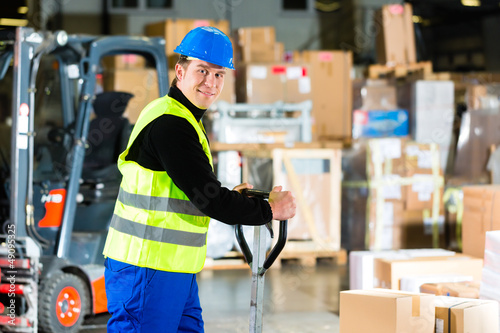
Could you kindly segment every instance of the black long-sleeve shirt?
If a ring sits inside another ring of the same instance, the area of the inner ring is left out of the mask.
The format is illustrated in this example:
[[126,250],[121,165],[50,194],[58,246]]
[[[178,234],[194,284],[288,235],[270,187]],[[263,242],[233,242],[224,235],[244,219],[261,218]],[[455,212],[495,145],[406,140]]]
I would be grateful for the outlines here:
[[[183,191],[195,206],[208,216],[227,224],[262,225],[272,220],[272,212],[269,203],[260,199],[246,197],[237,192],[221,186],[212,170],[208,158],[200,144],[197,132],[187,120],[173,115],[161,115],[144,128],[135,140],[130,149],[126,159],[134,161],[143,167],[155,171],[166,171],[176,186]],[[168,96],[175,99],[191,111],[198,122],[202,118],[206,110],[198,108],[190,102],[178,88],[173,86],[169,91]]]

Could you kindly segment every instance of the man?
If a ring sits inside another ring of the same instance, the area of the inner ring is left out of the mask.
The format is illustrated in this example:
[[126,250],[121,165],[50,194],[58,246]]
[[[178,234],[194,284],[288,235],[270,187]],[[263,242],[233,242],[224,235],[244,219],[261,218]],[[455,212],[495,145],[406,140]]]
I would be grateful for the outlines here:
[[240,184],[232,191],[221,186],[213,172],[212,157],[201,119],[205,111],[217,98],[222,90],[227,70],[233,69],[231,41],[220,30],[210,27],[200,27],[189,32],[175,51],[181,55],[175,67],[175,76],[168,95],[158,99],[146,106],[134,127],[127,148],[119,157],[118,165],[123,177],[104,251],[106,258],[105,280],[109,311],[112,315],[108,323],[108,332],[204,332],[196,278],[196,274],[202,269],[206,254],[206,236],[210,217],[229,224],[262,225],[273,219],[282,220],[295,216],[295,200],[290,192],[281,191],[280,185],[273,189],[268,201],[246,197],[238,192],[253,185]]

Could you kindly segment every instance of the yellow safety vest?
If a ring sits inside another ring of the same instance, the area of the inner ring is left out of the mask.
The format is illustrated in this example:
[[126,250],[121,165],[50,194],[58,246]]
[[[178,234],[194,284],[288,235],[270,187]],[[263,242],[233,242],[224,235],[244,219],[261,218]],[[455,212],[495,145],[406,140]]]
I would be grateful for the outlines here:
[[213,168],[212,158],[202,123],[197,121],[190,111],[175,99],[165,96],[150,103],[142,112],[133,130],[126,149],[119,157],[118,166],[123,177],[103,253],[106,256],[116,260],[138,266],[173,272],[196,273],[202,270],[206,256],[206,243],[209,218],[196,208],[184,193],[174,183],[166,171],[153,171],[143,167],[134,161],[125,160],[131,146],[138,135],[151,121],[164,114],[174,115],[186,119],[195,129],[198,134],[199,140]]

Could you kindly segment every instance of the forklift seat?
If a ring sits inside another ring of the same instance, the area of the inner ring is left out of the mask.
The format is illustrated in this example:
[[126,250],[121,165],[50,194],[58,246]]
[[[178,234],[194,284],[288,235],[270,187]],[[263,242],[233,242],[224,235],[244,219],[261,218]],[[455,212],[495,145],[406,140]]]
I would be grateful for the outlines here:
[[88,136],[88,146],[86,156],[84,160],[82,175],[83,180],[93,182],[119,177],[119,173],[117,167],[117,160],[119,155],[126,148],[127,142],[131,132],[132,126],[128,119],[122,116],[128,104],[133,95],[126,92],[116,92],[104,92],[96,95],[93,105],[95,114],[95,118],[90,122]]

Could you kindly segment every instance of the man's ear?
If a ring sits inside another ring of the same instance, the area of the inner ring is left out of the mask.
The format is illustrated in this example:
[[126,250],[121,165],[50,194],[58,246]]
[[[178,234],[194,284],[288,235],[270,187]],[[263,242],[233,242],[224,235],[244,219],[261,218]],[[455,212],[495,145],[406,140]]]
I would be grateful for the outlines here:
[[178,81],[181,81],[184,75],[184,69],[181,65],[177,63],[175,66],[175,74],[177,78]]

